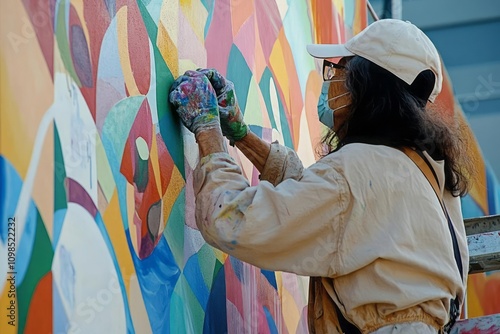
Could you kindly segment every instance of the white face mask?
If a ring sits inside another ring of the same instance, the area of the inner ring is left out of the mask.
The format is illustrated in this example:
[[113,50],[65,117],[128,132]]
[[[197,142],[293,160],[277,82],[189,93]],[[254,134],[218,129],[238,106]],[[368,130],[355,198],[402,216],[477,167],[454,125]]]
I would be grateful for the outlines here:
[[343,105],[332,110],[329,105],[329,101],[335,100],[349,94],[348,92],[343,93],[337,96],[330,98],[328,97],[329,87],[332,82],[342,82],[346,79],[338,79],[336,80],[331,80],[323,82],[321,92],[318,103],[318,112],[319,120],[325,125],[331,129],[333,129],[334,123],[334,112],[338,110],[346,107],[351,104]]

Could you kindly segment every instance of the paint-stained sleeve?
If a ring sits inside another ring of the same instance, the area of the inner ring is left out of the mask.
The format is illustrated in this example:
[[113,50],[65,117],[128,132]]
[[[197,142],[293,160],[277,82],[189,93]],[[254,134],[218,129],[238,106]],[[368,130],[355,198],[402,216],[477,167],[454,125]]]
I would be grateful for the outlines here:
[[349,199],[347,183],[340,173],[330,165],[319,162],[304,170],[298,180],[291,178],[284,180],[276,186],[266,181],[262,181],[256,186],[250,186],[247,180],[242,174],[240,168],[228,154],[217,153],[203,158],[194,172],[194,183],[196,199],[196,220],[198,228],[207,242],[213,246],[244,261],[265,269],[292,272],[302,275],[315,276],[335,276],[334,268],[338,268],[338,241]]
[[275,185],[279,184],[282,181],[289,178],[297,180],[301,177],[303,170],[303,165],[300,159],[297,155],[295,151],[282,145],[277,142],[273,142],[271,145],[270,153],[263,170],[260,176],[260,180],[265,180]]

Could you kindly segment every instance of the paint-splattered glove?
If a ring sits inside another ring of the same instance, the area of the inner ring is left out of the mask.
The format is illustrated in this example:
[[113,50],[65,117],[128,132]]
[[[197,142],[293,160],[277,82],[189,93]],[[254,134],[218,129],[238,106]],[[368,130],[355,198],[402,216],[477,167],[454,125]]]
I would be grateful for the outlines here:
[[217,95],[222,133],[229,139],[231,147],[234,146],[235,142],[246,136],[249,130],[243,119],[243,115],[237,101],[233,83],[225,78],[215,69],[198,69],[197,71],[204,74],[210,81]]
[[220,122],[219,118],[218,105],[216,94],[207,76],[195,71],[186,71],[183,75],[177,78],[174,82],[170,90],[169,99],[174,106],[183,123],[189,130],[195,134],[204,131],[220,127]]

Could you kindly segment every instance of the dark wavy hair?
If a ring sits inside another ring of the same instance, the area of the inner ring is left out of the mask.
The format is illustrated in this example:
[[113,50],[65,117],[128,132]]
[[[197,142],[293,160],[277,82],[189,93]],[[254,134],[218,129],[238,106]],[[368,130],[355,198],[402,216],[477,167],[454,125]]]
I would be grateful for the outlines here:
[[468,192],[470,178],[474,173],[474,165],[472,160],[465,152],[463,143],[464,139],[459,135],[458,122],[444,118],[440,113],[426,109],[427,100],[434,86],[435,77],[432,71],[428,70],[422,72],[410,86],[388,71],[360,56],[355,56],[346,64],[346,86],[351,96],[351,104],[348,118],[344,124],[338,129],[337,133],[330,131],[321,139],[324,155],[336,151],[348,143],[359,142],[387,145],[397,148],[407,146],[426,151],[436,160],[444,160],[445,178],[445,188],[455,196],[463,196]]

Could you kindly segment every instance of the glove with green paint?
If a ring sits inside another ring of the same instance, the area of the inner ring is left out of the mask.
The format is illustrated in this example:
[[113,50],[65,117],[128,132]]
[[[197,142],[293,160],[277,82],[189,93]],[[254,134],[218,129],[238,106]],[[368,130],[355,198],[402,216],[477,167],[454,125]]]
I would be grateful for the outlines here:
[[249,127],[245,123],[243,119],[243,115],[237,101],[233,83],[225,78],[215,69],[198,69],[197,71],[203,74],[208,78],[216,92],[217,96],[222,133],[229,139],[230,145],[234,146],[235,142],[246,136],[249,131]]
[[175,106],[177,112],[183,123],[189,130],[195,134],[204,131],[220,127],[218,105],[216,93],[206,75],[195,71],[187,71],[175,80],[170,90],[169,99],[171,103]]

